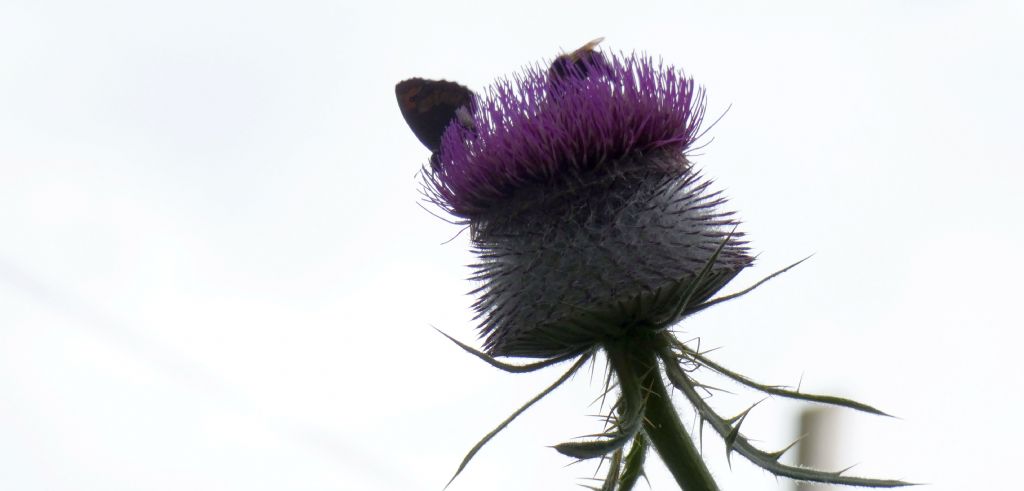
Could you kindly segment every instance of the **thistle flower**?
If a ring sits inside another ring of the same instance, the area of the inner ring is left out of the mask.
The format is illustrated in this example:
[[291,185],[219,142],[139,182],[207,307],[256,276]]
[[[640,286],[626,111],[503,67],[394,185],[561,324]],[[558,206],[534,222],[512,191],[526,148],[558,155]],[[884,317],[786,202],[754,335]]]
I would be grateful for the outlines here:
[[444,135],[438,156],[439,168],[425,174],[432,200],[473,227],[473,243],[480,258],[474,278],[482,282],[477,305],[488,352],[493,355],[544,357],[576,352],[629,329],[662,327],[679,315],[672,315],[682,294],[718,250],[709,275],[702,279],[693,302],[705,300],[751,262],[731,212],[720,209],[725,201],[695,169],[685,154],[695,141],[704,111],[702,91],[680,72],[655,64],[649,57],[590,57],[556,71],[535,66],[512,81],[499,81],[485,99],[470,126],[452,125]]
[[[486,353],[456,343],[492,364],[511,371],[533,370],[576,357],[578,362],[557,382],[506,420],[469,452],[459,472],[481,446],[531,404],[563,382],[597,351],[604,351],[620,393],[605,432],[592,439],[557,445],[559,452],[580,459],[610,456],[613,462],[603,489],[630,489],[641,473],[647,448],[653,444],[683,489],[717,489],[672,405],[659,367],[732,449],[774,473],[803,480],[893,487],[906,483],[850,477],[782,465],[779,455],[755,449],[738,431],[743,418],[720,418],[698,393],[691,368],[706,367],[752,388],[782,396],[835,404],[879,414],[885,413],[852,401],[759,385],[718,365],[675,338],[668,328],[690,314],[747,292],[716,299],[710,298],[753,261],[734,213],[726,208],[726,199],[700,174],[688,156],[700,135],[705,92],[679,70],[641,54],[605,55],[594,50],[597,40],[548,64],[537,64],[508,79],[500,79],[481,96],[451,82],[412,79],[395,89],[407,120],[434,155],[422,172],[427,199],[470,228],[472,245],[479,261],[474,265],[479,326]],[[444,122],[444,130],[425,140],[421,129],[425,120]],[[496,360],[496,356],[545,358],[529,365],[510,365]]]

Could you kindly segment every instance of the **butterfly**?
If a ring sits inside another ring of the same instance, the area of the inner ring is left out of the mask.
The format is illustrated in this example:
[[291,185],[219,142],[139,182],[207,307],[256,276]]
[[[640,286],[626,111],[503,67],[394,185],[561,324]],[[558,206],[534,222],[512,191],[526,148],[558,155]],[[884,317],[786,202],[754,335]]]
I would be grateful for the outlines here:
[[432,152],[431,165],[437,171],[436,153],[440,150],[443,133],[454,120],[470,130],[474,126],[472,114],[477,96],[469,89],[457,83],[444,80],[433,80],[418,78],[412,78],[398,83],[395,88],[396,95],[401,113],[415,136]]

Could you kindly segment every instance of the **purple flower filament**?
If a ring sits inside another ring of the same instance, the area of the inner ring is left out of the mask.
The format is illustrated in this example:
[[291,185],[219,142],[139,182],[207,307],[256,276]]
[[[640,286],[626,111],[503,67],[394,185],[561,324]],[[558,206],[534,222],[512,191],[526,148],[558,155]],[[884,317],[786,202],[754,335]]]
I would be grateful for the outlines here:
[[581,67],[570,67],[568,77],[554,78],[539,65],[529,67],[520,75],[499,81],[487,91],[474,116],[474,128],[451,124],[444,135],[439,155],[440,169],[427,176],[428,192],[433,200],[455,216],[469,219],[499,204],[523,186],[553,182],[566,175],[595,171],[613,171],[612,166],[623,157],[634,152],[644,153],[658,149],[673,149],[683,152],[693,144],[704,113],[704,92],[680,72],[642,55],[610,56],[585,62]]

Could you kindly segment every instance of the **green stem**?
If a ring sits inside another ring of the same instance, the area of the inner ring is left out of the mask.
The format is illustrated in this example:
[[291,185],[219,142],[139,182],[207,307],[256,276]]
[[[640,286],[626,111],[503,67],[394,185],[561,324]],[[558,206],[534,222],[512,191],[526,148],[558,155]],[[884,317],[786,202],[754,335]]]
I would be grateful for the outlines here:
[[623,388],[639,384],[644,390],[644,409],[643,430],[683,491],[715,491],[719,490],[694,443],[682,423],[662,379],[656,355],[658,343],[663,342],[659,335],[642,332],[623,340],[605,344],[609,362],[616,373]]

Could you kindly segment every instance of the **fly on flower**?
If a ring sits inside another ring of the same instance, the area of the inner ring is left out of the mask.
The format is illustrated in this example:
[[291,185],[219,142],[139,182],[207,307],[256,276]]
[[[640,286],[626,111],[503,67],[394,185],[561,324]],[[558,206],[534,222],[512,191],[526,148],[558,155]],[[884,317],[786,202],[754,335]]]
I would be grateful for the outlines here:
[[603,68],[606,67],[604,55],[594,49],[605,39],[603,37],[599,37],[585,44],[572,52],[558,56],[550,65],[548,73],[549,79],[555,80],[562,79],[574,74],[579,76],[586,77],[588,69],[595,66]]

